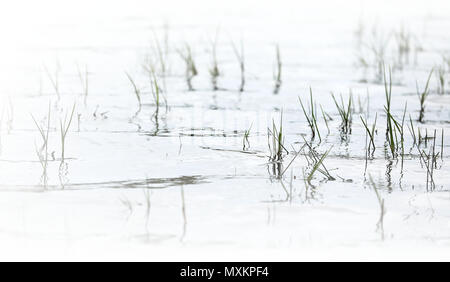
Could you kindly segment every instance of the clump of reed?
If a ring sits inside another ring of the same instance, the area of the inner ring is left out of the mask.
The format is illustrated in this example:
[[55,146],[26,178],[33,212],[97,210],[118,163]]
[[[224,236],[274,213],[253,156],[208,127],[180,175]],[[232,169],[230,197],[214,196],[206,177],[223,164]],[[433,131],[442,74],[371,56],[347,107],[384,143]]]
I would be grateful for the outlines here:
[[410,32],[405,30],[404,26],[402,26],[398,31],[394,32],[394,36],[396,40],[397,44],[397,59],[398,59],[397,63],[400,69],[403,68],[403,65],[407,65],[409,64],[410,52],[412,48],[411,47],[411,42],[412,36]]
[[232,41],[232,45],[234,53],[239,64],[240,72],[240,81],[239,92],[243,92],[244,91],[245,81],[245,62],[244,45],[242,39],[240,42],[240,48],[239,50],[233,42]]
[[330,130],[328,122],[333,120],[333,119],[328,113],[323,110],[322,105],[320,105],[321,113],[322,113],[322,117],[327,128],[327,132],[329,135],[330,131]]
[[371,43],[369,45],[369,49],[372,53],[373,57],[373,66],[375,66],[376,70],[376,77],[375,75],[376,82],[382,82],[384,69],[384,63],[386,55],[385,55],[387,48],[389,44],[390,38],[378,33],[377,29],[373,29],[372,33],[373,39]]
[[396,147],[397,143],[396,136],[396,129],[394,125],[393,118],[391,114],[391,108],[392,86],[392,81],[391,70],[389,67],[389,82],[387,81],[385,68],[383,74],[384,80],[385,96],[386,100],[386,104],[384,107],[386,115],[386,124],[387,122],[386,131],[386,140],[388,144],[391,151],[392,157],[395,158],[396,154]]
[[61,163],[60,167],[64,166],[65,160],[65,152],[67,135],[69,131],[73,118],[73,117],[75,110],[75,104],[74,104],[70,113],[70,116],[68,116],[68,113],[66,113],[64,119],[60,119],[60,128],[61,148]]
[[443,63],[443,64],[447,66],[447,69],[450,69],[450,57],[447,57],[447,55],[442,55]]
[[242,140],[243,144],[243,149],[241,150],[246,151],[250,148],[250,145],[249,138],[252,126],[251,124],[250,127],[244,131],[243,142]]
[[383,83],[384,62],[388,59],[392,61],[393,70],[402,70],[404,66],[409,65],[413,59],[415,65],[417,65],[418,55],[423,49],[416,35],[404,26],[385,32],[375,25],[371,28],[371,32],[365,34],[363,26],[360,24],[356,34],[359,42],[356,57],[357,59],[356,66],[364,70],[363,82],[367,81],[366,77],[368,68],[374,68],[375,80],[376,83]]
[[283,157],[284,157],[283,153],[289,153],[287,149],[284,147],[284,143],[285,139],[283,129],[283,115],[281,112],[280,118],[280,122],[279,127],[277,127],[274,120],[272,120],[272,129],[268,128],[268,140],[269,154],[270,152],[269,158],[270,162],[276,163],[280,163],[283,161]]
[[59,62],[57,62],[53,73],[50,72],[48,68],[44,65],[44,69],[51,84],[57,96],[58,100],[60,99],[60,92],[59,81],[60,67]]
[[184,50],[179,49],[177,51],[180,56],[184,62],[185,64],[185,78],[187,86],[189,91],[194,91],[194,88],[192,84],[192,79],[199,74],[198,73],[193,57],[190,45],[186,43],[185,46]]
[[[361,99],[361,95],[358,95],[357,101],[357,105],[354,101],[353,98],[353,96],[351,96],[352,102],[351,101],[352,114],[361,114],[365,112],[365,111],[369,112],[369,108],[370,102],[369,93],[367,89],[367,98],[363,100]],[[351,95],[351,92],[350,93]]]
[[303,113],[307,121],[309,127],[311,131],[311,139],[314,139],[317,135],[320,141],[321,141],[320,131],[319,130],[317,122],[317,107],[312,97],[312,89],[310,86],[310,98],[308,108],[308,112],[306,109],[300,97],[298,98],[303,111]]
[[332,181],[336,179],[331,175],[329,171],[326,167],[324,163],[325,160],[332,148],[331,146],[327,151],[326,150],[323,154],[319,154],[311,145],[304,138],[305,145],[307,146],[303,147],[309,150],[304,152],[304,156],[310,168],[309,172],[305,173],[306,177],[306,181],[309,185],[314,187],[311,182],[316,172],[320,172],[328,180]]
[[338,111],[341,121],[340,130],[342,134],[351,134],[352,116],[352,97],[351,92],[349,95],[348,102],[344,104],[344,100],[342,95],[340,95],[340,101],[341,103],[339,104],[335,97],[333,93],[332,92],[332,97]]
[[362,76],[359,80],[359,82],[363,83],[367,83],[368,82],[367,75],[370,64],[367,60],[365,56],[365,55],[358,53],[356,56],[356,60],[357,60],[355,64],[356,67],[363,70],[362,72]]
[[217,56],[217,46],[218,36],[218,32],[217,30],[215,38],[211,43],[211,65],[209,69],[209,72],[213,91],[215,91],[219,90],[218,83],[218,79],[221,74],[218,63]]
[[416,133],[416,129],[414,125],[414,123],[411,117],[411,115],[409,115],[409,120],[408,129],[410,133],[413,140],[413,149],[415,145],[419,145],[420,147],[424,142],[426,146],[429,138],[428,135],[428,131],[426,128],[425,133],[425,135],[423,135],[420,127],[417,127],[417,136]]
[[50,128],[51,116],[51,104],[49,103],[48,109],[48,113],[46,118],[47,122],[46,126],[40,125],[32,114],[31,116],[39,132],[42,139],[42,145],[38,148],[36,145],[36,153],[42,168],[41,182],[45,189],[47,188],[48,180],[48,160],[49,162],[48,144]]
[[437,85],[437,93],[443,95],[441,94],[445,94],[446,76],[445,78],[446,74],[445,67],[441,65],[436,68],[437,69],[436,73]]
[[437,160],[440,155],[443,159],[443,140],[444,136],[442,130],[441,143],[441,151],[439,152],[436,151],[436,145],[437,133],[434,129],[434,134],[432,138],[434,142],[430,148],[428,154],[423,148],[422,151],[417,143],[416,147],[419,153],[421,164],[425,166],[427,174],[426,181],[426,187],[427,191],[434,191],[436,186],[434,179],[434,171],[437,167]]
[[79,65],[77,63],[77,67],[78,75],[82,88],[82,92],[84,99],[84,104],[86,107],[87,103],[87,99],[89,91],[89,81],[88,76],[89,74],[87,65],[85,65],[84,70],[81,70]]
[[407,107],[406,103],[405,105],[401,121],[398,121],[393,115],[391,111],[392,84],[391,69],[389,67],[389,82],[386,76],[386,72],[384,72],[384,83],[386,104],[385,104],[384,108],[386,116],[386,124],[387,122],[386,131],[386,141],[390,150],[392,158],[397,158],[399,151],[402,158],[402,163],[403,165],[404,149],[404,124]]
[[272,120],[272,128],[268,128],[268,136],[269,160],[268,169],[270,165],[272,168],[272,175],[276,177],[277,179],[281,178],[283,174],[282,169],[284,156],[290,153],[284,146],[285,138],[283,130],[283,115],[281,112],[279,127],[277,127],[274,120]]
[[385,109],[387,117],[390,123],[390,127],[387,134],[387,141],[393,158],[397,157],[399,153],[402,159],[402,163],[403,165],[404,149],[404,124],[407,107],[406,103],[405,106],[402,117],[401,122],[392,116],[392,114]]
[[313,164],[312,168],[308,175],[307,180],[310,183],[316,171],[320,172],[322,174],[327,177],[328,180],[334,180],[334,177],[332,177],[326,168],[323,163],[325,159],[328,155],[331,150],[331,147],[330,149],[320,156],[321,155],[315,154],[311,154],[310,160]]
[[[160,80],[157,74],[154,65],[150,65],[148,66],[144,66],[144,70],[147,72],[150,83],[150,89],[154,102],[156,108],[153,117],[155,117],[157,123],[158,116],[159,110],[160,105],[162,104],[161,102],[162,100],[164,104],[167,112],[168,108],[168,101],[166,95],[162,94],[164,93],[164,76],[161,85]],[[137,100],[140,101],[140,98]]]
[[429,74],[424,90],[421,92],[420,93],[419,88],[416,80],[416,89],[420,104],[420,108],[418,121],[421,123],[425,122],[424,121],[425,107],[426,98],[428,97],[429,93],[429,83],[431,79],[434,69],[432,69]]
[[425,132],[419,127],[417,127],[417,136],[416,138],[414,131],[415,131],[414,127],[411,133],[415,135],[413,137],[415,141],[414,140],[414,145],[418,145],[420,146],[423,144],[426,148],[428,145],[428,141],[433,139],[432,138],[432,137],[428,135],[428,130],[429,129],[425,128]]
[[168,105],[167,98],[162,93],[162,91],[158,79],[154,73],[151,79],[151,91],[153,98],[156,109],[155,107],[154,117],[157,119],[158,118],[159,110],[161,104],[161,100],[163,100],[165,106],[167,111]]
[[405,105],[402,117],[401,122],[400,122],[395,119],[393,119],[394,122],[397,130],[399,134],[399,140],[397,146],[397,150],[400,150],[401,159],[402,167],[403,169],[403,162],[405,151],[404,142],[405,144],[404,127],[406,114],[407,108],[407,104],[405,101]]
[[163,26],[163,33],[162,40],[159,38],[155,30],[152,30],[153,38],[152,50],[154,54],[153,57],[156,58],[156,62],[150,62],[150,63],[156,72],[155,66],[158,65],[159,69],[159,75],[164,78],[166,77],[168,70],[169,48],[169,26],[166,22]]
[[357,41],[356,43],[357,48],[359,49],[362,47],[364,34],[365,30],[365,25],[363,20],[361,19],[363,18],[359,18],[358,21],[356,29],[354,31],[354,35]]
[[133,88],[134,92],[135,95],[138,102],[138,109],[136,113],[136,115],[140,112],[142,107],[141,90],[137,85],[133,78],[132,77],[128,72],[125,72],[125,73]]
[[273,77],[275,84],[273,92],[274,94],[278,94],[279,93],[282,82],[281,76],[282,74],[282,64],[280,50],[278,43],[276,46],[276,63],[274,72]]
[[367,121],[367,118],[362,119],[364,118],[361,115],[360,118],[363,124],[366,131],[366,133],[370,140],[367,148],[367,155],[369,155],[369,151],[372,158],[376,149],[375,142],[374,142],[376,131],[377,115],[376,113],[374,122],[370,128]]

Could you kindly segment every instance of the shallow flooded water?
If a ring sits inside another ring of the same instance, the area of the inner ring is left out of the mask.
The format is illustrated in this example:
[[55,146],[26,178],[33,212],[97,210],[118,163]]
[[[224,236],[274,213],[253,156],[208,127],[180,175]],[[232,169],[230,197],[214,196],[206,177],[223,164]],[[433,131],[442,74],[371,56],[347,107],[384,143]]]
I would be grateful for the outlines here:
[[[293,8],[283,1],[278,5],[251,1],[218,5],[203,1],[193,1],[192,6],[174,1],[168,4],[134,1],[111,6],[105,2],[93,7],[84,2],[63,7],[49,0],[34,8],[40,13],[2,19],[15,27],[13,31],[4,27],[8,39],[1,52],[2,95],[0,149],[0,241],[2,259],[38,259],[223,260],[449,259],[450,237],[450,178],[448,165],[450,144],[450,82],[449,8],[445,1],[374,3],[357,0],[338,5],[330,0]],[[197,75],[193,75],[189,92],[186,45],[190,48]],[[244,52],[245,82],[242,92],[239,58]],[[419,94],[426,96],[422,122]],[[388,111],[386,94],[391,87],[392,97]],[[50,13],[47,8],[53,6],[60,13]],[[212,78],[216,65],[220,75]],[[21,8],[11,7],[11,15]],[[362,121],[367,121],[369,135]]]

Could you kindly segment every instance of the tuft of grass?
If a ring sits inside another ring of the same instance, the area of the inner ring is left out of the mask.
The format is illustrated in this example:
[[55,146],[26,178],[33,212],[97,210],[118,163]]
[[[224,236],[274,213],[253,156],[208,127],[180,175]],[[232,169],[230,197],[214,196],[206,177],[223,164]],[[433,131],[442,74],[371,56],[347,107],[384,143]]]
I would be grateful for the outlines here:
[[136,115],[140,112],[142,107],[141,92],[140,88],[137,85],[134,80],[128,72],[125,72],[125,73],[133,88],[134,92],[135,95],[138,102],[138,110],[136,113]]
[[362,83],[366,83],[368,81],[367,78],[367,72],[370,65],[369,63],[363,54],[358,54],[360,53],[356,54],[356,67],[360,68],[364,71],[362,71],[362,77],[358,80]]
[[404,135],[404,127],[405,119],[407,108],[407,102],[405,102],[404,112],[403,113],[401,123],[396,122],[396,126],[400,134],[400,143],[401,153],[402,169],[403,167],[403,162],[405,150],[404,145],[404,140],[405,142]]
[[58,62],[57,61],[55,69],[53,74],[51,73],[50,72],[48,68],[44,65],[44,69],[47,75],[58,98],[59,101],[60,97],[60,92],[59,81],[60,67]]
[[369,49],[372,53],[373,57],[373,64],[376,69],[376,76],[375,78],[377,82],[382,82],[384,70],[384,63],[386,55],[386,51],[389,44],[390,38],[389,36],[385,36],[379,32],[374,28],[372,33],[373,37],[372,41],[369,45]]
[[420,109],[418,121],[421,123],[425,122],[424,121],[425,106],[426,98],[428,97],[429,93],[429,83],[434,70],[435,69],[432,69],[429,74],[424,90],[421,92],[420,93],[419,88],[416,80],[416,86],[417,94],[419,99],[420,105]]
[[[405,106],[401,122],[397,121],[391,114],[391,113],[386,111],[387,116],[390,121],[394,126],[390,131],[389,136],[391,136],[393,130],[393,134],[395,137],[395,141],[392,145],[391,150],[392,156],[393,158],[397,157],[399,149],[401,151],[400,154],[402,158],[402,162],[403,164],[404,148],[404,122],[407,108],[407,104],[405,102]],[[400,138],[398,138],[398,135],[400,135]]]
[[341,123],[340,127],[341,133],[346,134],[350,134],[351,132],[352,116],[352,96],[350,92],[349,97],[347,104],[344,104],[344,100],[341,94],[340,97],[341,104],[338,103],[333,93],[332,92],[332,97],[335,104],[338,110],[339,114],[341,118]]
[[409,115],[410,125],[409,123],[408,128],[413,139],[413,147],[416,144],[417,140],[415,132],[414,125],[412,120],[411,115]]
[[319,130],[317,122],[317,108],[314,101],[313,102],[312,93],[312,89],[310,86],[310,99],[309,103],[308,112],[306,109],[300,97],[298,98],[302,108],[303,112],[304,115],[311,130],[312,137],[310,138],[314,139],[316,135],[318,136],[320,141],[321,141],[320,131]]
[[361,115],[360,118],[366,130],[366,132],[370,139],[369,145],[367,149],[367,152],[371,152],[372,158],[374,154],[376,148],[374,140],[376,131],[377,115],[378,114],[376,114],[374,122],[371,128],[369,128],[367,121],[367,119],[363,119]]
[[162,93],[161,87],[155,74],[153,74],[153,78],[151,80],[151,91],[154,101],[156,107],[154,116],[155,115],[157,117],[159,112],[159,108],[161,104],[161,98],[163,101],[167,111],[168,105],[167,100],[165,96]]
[[[364,100],[361,99],[361,95],[358,95],[357,102],[357,110],[354,108],[356,108],[356,104],[353,99],[353,96],[351,97],[352,101],[352,112],[355,113],[361,114],[364,113],[365,109],[364,105],[367,105],[369,102],[368,98]],[[351,90],[350,93],[351,95]]]
[[65,161],[65,146],[66,142],[67,134],[69,131],[72,122],[75,109],[75,103],[73,106],[69,118],[67,112],[65,115],[64,120],[60,119],[60,127],[61,147],[61,165],[63,165]]
[[36,146],[36,153],[37,155],[42,168],[43,173],[42,171],[41,181],[45,189],[47,188],[48,180],[48,176],[47,172],[48,168],[48,155],[49,157],[48,150],[48,144],[50,128],[51,114],[51,104],[49,101],[46,129],[45,127],[40,125],[36,120],[32,114],[31,116],[41,136],[43,144],[42,145],[39,149]]
[[386,103],[384,107],[386,115],[386,120],[387,124],[386,129],[386,140],[390,149],[393,159],[396,155],[396,150],[397,140],[396,127],[394,126],[393,117],[391,113],[391,108],[392,86],[392,78],[391,69],[389,66],[389,82],[386,77],[386,71],[383,67],[384,72],[383,73],[385,93]]
[[280,50],[278,43],[276,46],[276,67],[273,75],[275,83],[275,86],[273,92],[274,94],[278,94],[279,93],[282,82],[281,78],[282,72],[282,64]]
[[168,62],[169,50],[169,27],[166,23],[164,26],[164,32],[162,42],[161,41],[158,37],[155,30],[152,30],[153,36],[153,50],[155,54],[156,52],[157,65],[159,65],[159,73],[163,78],[167,75],[168,69],[167,60]]
[[245,62],[244,45],[242,39],[240,42],[240,51],[232,41],[232,45],[236,58],[238,61],[240,69],[241,80],[239,90],[239,92],[243,92],[244,91],[245,83]]
[[88,71],[88,67],[86,64],[83,71],[81,70],[79,65],[77,63],[77,68],[78,74],[82,88],[84,99],[84,104],[86,107],[87,103],[87,99],[89,91],[89,81],[88,77],[89,73]]
[[252,123],[248,129],[244,131],[243,142],[242,140],[243,144],[243,149],[241,150],[245,151],[249,149],[250,147],[250,145],[249,138],[252,126]]
[[333,118],[327,113],[323,110],[322,105],[320,105],[320,107],[323,119],[325,124],[327,128],[327,132],[329,135],[330,131],[330,130],[328,122],[333,120]]
[[434,144],[431,149],[430,147],[430,152],[426,154],[426,151],[420,149],[419,144],[416,144],[416,147],[419,153],[421,163],[425,165],[426,170],[427,174],[426,181],[426,187],[427,191],[434,191],[435,189],[434,174],[434,165],[436,162],[437,155],[436,157],[435,152],[435,138],[434,140]]
[[192,51],[190,45],[186,43],[185,45],[185,49],[184,51],[180,49],[178,50],[177,51],[180,56],[183,60],[184,61],[186,70],[185,71],[185,77],[189,92],[190,91],[194,91],[194,88],[192,84],[192,80],[196,75],[197,77],[198,73],[195,62],[193,58]]
[[437,66],[436,76],[438,84],[437,87],[437,92],[440,94],[445,94],[445,88],[446,82],[445,77],[446,73],[445,68],[444,66],[439,66],[438,68]]
[[[308,183],[310,183],[316,171],[319,171],[329,178],[327,179],[334,180],[324,166],[323,163],[325,159],[328,155],[332,148],[332,147],[321,156],[319,156],[314,154],[312,155],[312,159],[314,162],[314,164],[307,178]],[[322,165],[324,169],[325,168],[325,170],[321,170],[320,168]]]
[[217,56],[217,44],[218,40],[219,30],[216,30],[216,35],[214,39],[211,43],[211,65],[209,71],[213,91],[215,91],[219,90],[218,83],[218,79],[221,74],[218,63]]
[[302,149],[307,147],[308,151],[309,152],[304,153],[305,158],[309,166],[310,165],[311,166],[311,170],[309,172],[307,178],[306,176],[306,181],[310,186],[315,187],[311,184],[311,180],[314,178],[313,177],[316,172],[319,172],[329,180],[334,181],[335,179],[330,173],[329,171],[324,164],[324,161],[328,155],[332,148],[332,146],[324,153],[321,155],[315,151],[313,147],[304,139],[305,145]]
[[280,163],[283,161],[283,152],[289,153],[287,149],[284,146],[285,136],[284,138],[283,131],[283,114],[281,113],[280,119],[280,123],[278,129],[277,127],[274,120],[272,120],[272,129],[268,128],[268,145],[270,154],[269,159],[271,162]]
[[417,139],[418,141],[417,143],[419,146],[422,145],[423,142],[426,148],[428,145],[428,140],[432,138],[428,136],[428,130],[429,129],[425,128],[425,134],[423,134],[423,132],[419,126],[418,129],[418,135]]
[[402,26],[399,31],[395,32],[394,36],[397,42],[398,61],[397,63],[399,67],[400,68],[402,68],[404,64],[405,65],[409,64],[409,60],[411,48],[411,37],[412,37],[410,32],[405,30],[404,26]]

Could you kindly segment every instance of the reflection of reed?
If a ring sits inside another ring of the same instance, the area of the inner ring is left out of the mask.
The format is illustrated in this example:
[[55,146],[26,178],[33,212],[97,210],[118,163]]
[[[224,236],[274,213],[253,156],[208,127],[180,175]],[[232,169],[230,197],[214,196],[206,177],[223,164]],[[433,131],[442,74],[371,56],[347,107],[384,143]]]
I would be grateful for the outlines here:
[[61,189],[65,189],[65,185],[69,182],[68,175],[68,167],[69,167],[67,162],[62,162],[60,165],[59,170],[59,174],[58,174],[61,187]]
[[185,203],[184,188],[182,184],[180,189],[181,193],[182,209],[183,225],[182,234],[180,238],[180,242],[183,242],[184,239],[186,234],[187,220],[186,214]]
[[148,240],[149,236],[149,230],[148,226],[149,224],[149,220],[151,208],[150,189],[146,188],[144,188],[143,191],[145,199],[146,210],[145,217],[145,227],[147,238]]
[[282,82],[281,77],[282,65],[280,51],[279,45],[277,43],[276,48],[276,70],[275,70],[273,75],[275,84],[273,92],[273,94],[277,94],[279,93]]
[[50,129],[51,111],[51,106],[49,101],[48,113],[47,118],[47,127],[45,128],[39,124],[36,120],[32,114],[32,118],[41,135],[43,144],[40,148],[36,148],[36,153],[39,159],[42,169],[41,183],[43,184],[44,189],[47,189],[48,181],[47,168],[48,170],[48,142]]
[[390,192],[392,191],[392,175],[391,177],[393,161],[391,160],[390,160],[387,162],[385,176],[386,174],[386,182],[389,193]]
[[382,199],[379,193],[375,183],[373,180],[372,176],[369,174],[369,183],[376,195],[380,208],[380,215],[378,221],[376,225],[377,229],[377,231],[379,231],[381,235],[381,240],[384,240],[385,236],[384,231],[384,216],[386,212],[384,201],[383,197]]

